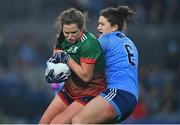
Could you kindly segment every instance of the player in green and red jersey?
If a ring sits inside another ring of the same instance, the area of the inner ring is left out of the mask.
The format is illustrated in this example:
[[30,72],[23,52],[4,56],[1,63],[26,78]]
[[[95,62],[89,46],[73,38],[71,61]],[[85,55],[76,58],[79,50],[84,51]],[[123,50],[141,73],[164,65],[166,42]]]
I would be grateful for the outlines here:
[[47,82],[52,83],[65,81],[64,85],[52,102],[48,107],[46,111],[43,115],[40,121],[40,124],[53,124],[60,123],[58,124],[70,123],[72,117],[80,111],[83,107],[83,106],[100,93],[106,88],[105,79],[104,66],[104,62],[103,53],[101,49],[100,44],[94,35],[89,32],[85,31],[85,23],[83,14],[77,10],[72,8],[63,12],[60,17],[59,20],[62,31],[60,31],[60,35],[57,43],[55,47],[54,55],[52,58],[52,62],[55,63],[62,62],[67,64],[71,70],[71,76],[67,79],[61,79],[61,74],[58,78],[53,76],[51,71],[46,78]]
[[104,79],[104,60],[100,46],[100,45],[95,36],[89,32],[85,32],[80,34],[80,38],[76,41],[73,43],[69,43],[68,40],[65,39],[61,44],[57,44],[55,49],[62,48],[60,49],[68,53],[75,62],[80,65],[83,63],[88,64],[88,65],[92,64],[96,67],[94,67],[93,76],[91,80],[86,80],[82,78],[79,77],[81,77],[78,72],[71,70],[71,78],[67,80],[66,79],[66,84],[64,86],[68,93],[72,98],[77,98],[85,96],[96,96],[99,92],[105,88]]

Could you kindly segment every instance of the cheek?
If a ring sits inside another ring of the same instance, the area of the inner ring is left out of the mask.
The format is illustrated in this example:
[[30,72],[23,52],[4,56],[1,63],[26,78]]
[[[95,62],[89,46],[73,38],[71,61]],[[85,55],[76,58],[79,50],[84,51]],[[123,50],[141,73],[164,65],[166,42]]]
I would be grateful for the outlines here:
[[64,36],[67,40],[68,36],[67,33],[66,35],[65,33]]
[[102,33],[107,33],[111,32],[111,28],[109,27],[104,27],[102,31],[104,32]]
[[77,35],[73,35],[72,38],[74,40],[78,40],[79,38],[79,34],[75,34]]
[[105,31],[108,32],[109,32],[109,27],[105,27]]
[[108,32],[111,28],[110,24],[105,23],[105,24],[101,26],[103,27],[101,27],[104,32]]
[[63,34],[65,35],[64,36],[67,40],[68,35]]

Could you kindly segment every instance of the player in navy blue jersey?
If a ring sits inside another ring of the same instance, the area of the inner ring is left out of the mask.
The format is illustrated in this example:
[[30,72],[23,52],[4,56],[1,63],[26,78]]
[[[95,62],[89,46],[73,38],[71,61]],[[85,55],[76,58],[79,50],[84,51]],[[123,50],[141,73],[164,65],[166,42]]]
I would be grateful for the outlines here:
[[98,26],[97,28],[100,34],[99,41],[103,50],[105,55],[106,67],[106,71],[107,89],[95,98],[88,103],[77,115],[73,117],[72,122],[76,124],[79,123],[108,123],[109,121],[116,122],[120,122],[126,119],[132,113],[135,108],[137,104],[138,98],[138,53],[137,49],[134,44],[123,32],[125,28],[126,23],[125,23],[127,19],[133,19],[135,12],[127,6],[120,6],[117,8],[107,8],[101,11],[100,16],[98,22]]

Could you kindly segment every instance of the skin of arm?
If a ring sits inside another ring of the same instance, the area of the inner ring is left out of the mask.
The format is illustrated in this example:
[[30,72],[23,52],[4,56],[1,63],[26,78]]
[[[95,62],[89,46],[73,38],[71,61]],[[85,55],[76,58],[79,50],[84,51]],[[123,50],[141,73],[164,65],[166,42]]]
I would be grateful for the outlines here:
[[81,77],[81,80],[85,81],[83,82],[88,82],[92,79],[93,75],[93,71],[94,71],[95,64],[93,64],[81,63],[81,65],[77,64],[71,57],[68,62],[67,63],[67,64],[70,68],[72,70],[77,74],[80,79]]

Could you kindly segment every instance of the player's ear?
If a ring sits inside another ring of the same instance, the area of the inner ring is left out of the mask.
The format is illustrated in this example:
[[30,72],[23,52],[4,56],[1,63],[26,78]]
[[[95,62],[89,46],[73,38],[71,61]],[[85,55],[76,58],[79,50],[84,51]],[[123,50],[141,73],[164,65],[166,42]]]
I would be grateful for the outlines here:
[[118,25],[116,24],[115,23],[112,27],[112,31],[117,31],[118,29]]

